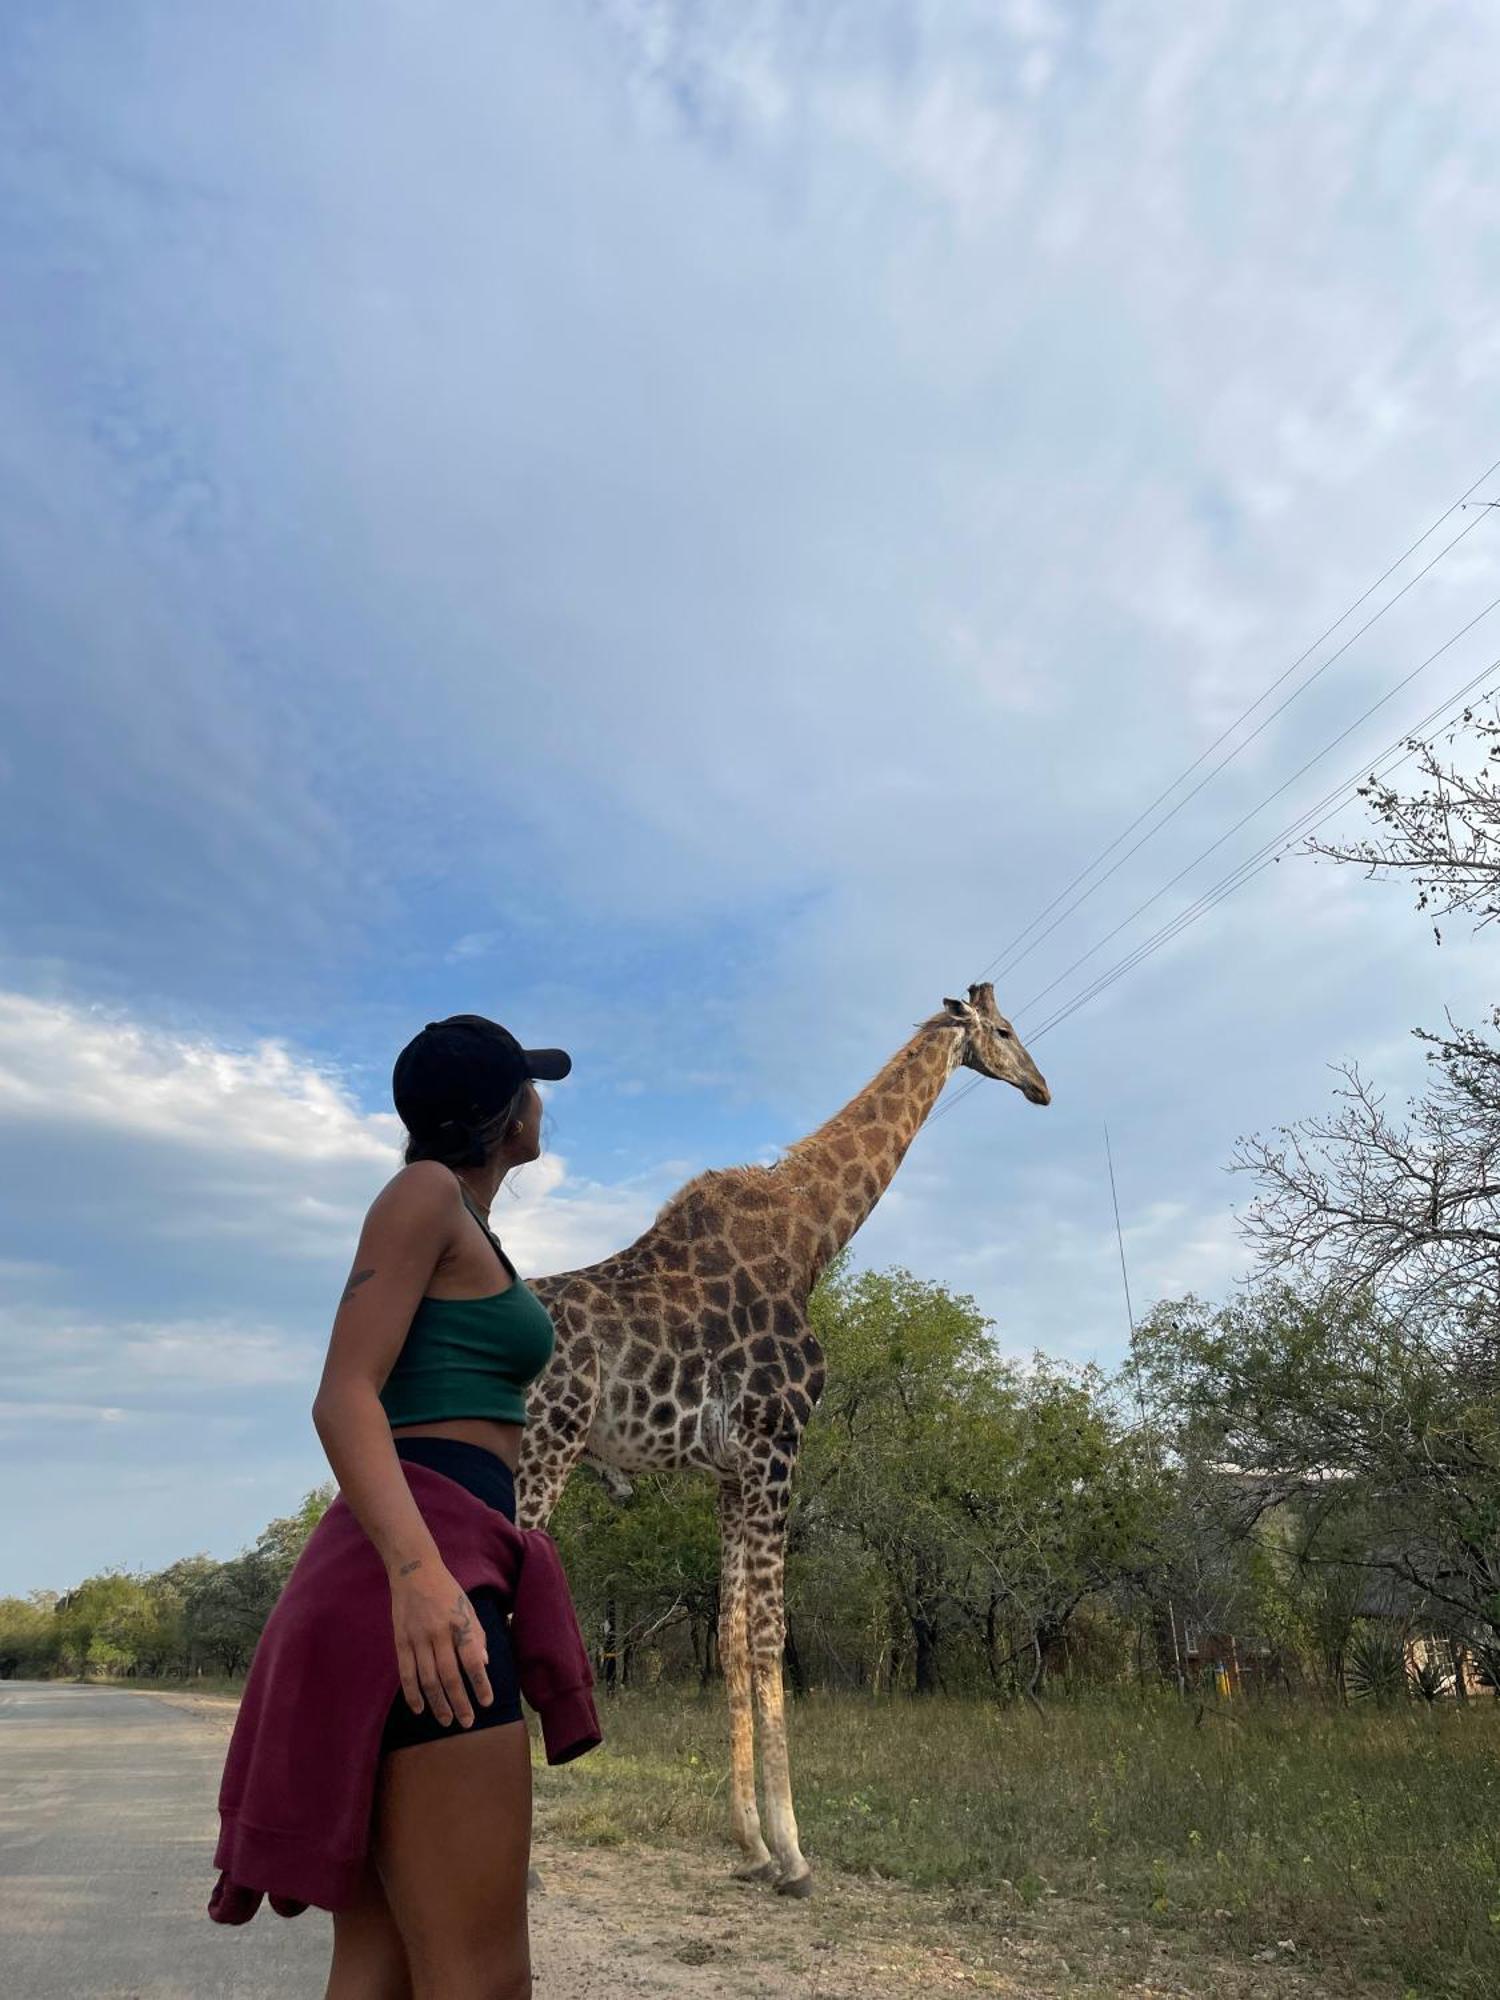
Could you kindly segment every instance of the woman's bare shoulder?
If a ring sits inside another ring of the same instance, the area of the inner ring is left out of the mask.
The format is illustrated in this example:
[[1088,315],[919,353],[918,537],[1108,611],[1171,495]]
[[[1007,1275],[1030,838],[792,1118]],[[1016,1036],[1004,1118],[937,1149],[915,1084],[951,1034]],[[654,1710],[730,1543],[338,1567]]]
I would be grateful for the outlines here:
[[375,1197],[367,1212],[368,1220],[407,1226],[418,1226],[432,1222],[445,1223],[456,1220],[462,1209],[462,1200],[457,1179],[451,1170],[437,1161],[424,1160],[402,1165]]

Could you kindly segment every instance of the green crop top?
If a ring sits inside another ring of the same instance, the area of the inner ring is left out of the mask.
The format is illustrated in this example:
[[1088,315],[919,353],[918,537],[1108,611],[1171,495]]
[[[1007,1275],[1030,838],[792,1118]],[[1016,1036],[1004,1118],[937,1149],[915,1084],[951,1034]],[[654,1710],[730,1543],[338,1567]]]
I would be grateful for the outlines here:
[[555,1347],[555,1328],[546,1307],[521,1280],[485,1220],[464,1191],[465,1204],[482,1227],[513,1280],[508,1290],[476,1299],[446,1300],[423,1296],[414,1314],[403,1346],[381,1390],[379,1398],[393,1427],[456,1418],[482,1418],[526,1424],[525,1388],[543,1371]]

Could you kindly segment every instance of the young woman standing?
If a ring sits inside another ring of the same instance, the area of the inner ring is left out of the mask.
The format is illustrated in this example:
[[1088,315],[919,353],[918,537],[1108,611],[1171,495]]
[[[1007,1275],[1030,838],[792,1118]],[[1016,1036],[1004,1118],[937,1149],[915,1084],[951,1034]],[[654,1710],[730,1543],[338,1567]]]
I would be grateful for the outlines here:
[[566,1077],[572,1061],[561,1049],[526,1050],[507,1030],[481,1016],[463,1015],[430,1024],[400,1053],[393,1076],[394,1105],[408,1133],[403,1166],[370,1205],[333,1329],[312,1416],[341,1492],[383,1558],[390,1582],[392,1634],[402,1684],[383,1733],[366,1880],[355,1904],[333,1911],[334,1949],[326,2000],[526,2000],[532,1990],[526,1900],[532,1810],[530,1754],[503,1605],[493,1590],[462,1591],[444,1565],[401,1468],[403,1458],[434,1467],[516,1520],[514,1477],[526,1415],[525,1390],[554,1350],[553,1324],[490,1230],[487,1215],[505,1175],[540,1155],[541,1101],[533,1081]]

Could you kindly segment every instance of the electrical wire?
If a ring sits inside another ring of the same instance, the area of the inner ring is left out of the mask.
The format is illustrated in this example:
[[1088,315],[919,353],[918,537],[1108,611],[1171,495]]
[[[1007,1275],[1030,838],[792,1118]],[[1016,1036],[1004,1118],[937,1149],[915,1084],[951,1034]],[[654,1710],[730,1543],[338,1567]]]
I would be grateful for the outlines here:
[[[1242,887],[1276,862],[1294,841],[1317,831],[1347,805],[1367,779],[1382,780],[1411,760],[1416,753],[1410,742],[1440,724],[1500,668],[1497,657],[1373,758],[1362,762],[1355,773],[1328,792],[1139,945],[1064,1004],[1026,1037],[1028,1048]],[[975,1077],[933,1112],[928,1123],[952,1110],[985,1079]]]
[[1479,612],[1381,696],[1286,779],[1131,912],[1055,978],[1028,999],[1019,1012],[1024,1015],[1176,885],[1328,755],[1500,605],[1499,594]]
[[[1279,675],[1265,688],[1217,738],[1071,880],[1017,935],[983,970],[981,977],[1006,961],[1005,971],[1020,961],[1011,957],[1040,924],[1125,840],[1252,715],[1259,706],[1279,687],[1379,589],[1455,512],[1461,510],[1472,494],[1500,469],[1498,458],[1458,499],[1442,512],[1404,552],[1393,562]],[[1429,564],[1414,578],[1352,637],[1358,638],[1433,566]],[[1319,675],[1334,662],[1331,658],[1318,669]],[[1446,555],[1461,537],[1457,537],[1441,554]],[[1346,650],[1352,639],[1339,652]]]
[[[1475,522],[1462,530],[1375,613],[1331,654],[1215,765],[1121,856],[1086,888],[997,973],[999,977],[1008,976],[1048,937],[1164,828],[1226,768],[1232,763],[1362,637],[1376,623],[1462,541],[1476,530],[1487,517],[1478,513]],[[1236,722],[1226,734],[1238,727]]]
[[[1252,878],[1277,862],[1295,840],[1310,837],[1348,805],[1368,778],[1380,782],[1410,761],[1417,751],[1409,748],[1392,758],[1389,750],[1373,761],[1372,768],[1361,765],[1359,773],[1312,806],[1278,836],[1237,867],[1113,967],[1064,1004],[1028,1035],[1028,1043],[1039,1039],[1202,916]],[[1489,663],[1450,698],[1413,727],[1412,735],[1423,732],[1442,722],[1450,710],[1469,697],[1479,685],[1500,670],[1500,658]]]

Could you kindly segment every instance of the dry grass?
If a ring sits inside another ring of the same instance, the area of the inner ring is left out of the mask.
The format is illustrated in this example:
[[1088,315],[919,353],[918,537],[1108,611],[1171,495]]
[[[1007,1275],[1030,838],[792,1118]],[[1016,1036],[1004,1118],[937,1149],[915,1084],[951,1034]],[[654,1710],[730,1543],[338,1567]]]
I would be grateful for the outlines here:
[[[1303,1965],[1340,1990],[1458,1998],[1500,1991],[1500,1720],[1492,1704],[1357,1713],[1275,1705],[1209,1713],[1201,1723],[1175,1702],[1093,1702],[1056,1708],[1047,1719],[974,1701],[882,1702],[815,1696],[792,1709],[793,1764],[803,1845],[812,1862],[943,1893],[955,1927],[1001,1925],[1091,1908],[1094,1925],[1198,1945],[1248,1966]],[[541,1779],[556,1830],[599,1845],[724,1841],[727,1731],[719,1698],[676,1693],[618,1698],[605,1708],[606,1746],[574,1767]]]

